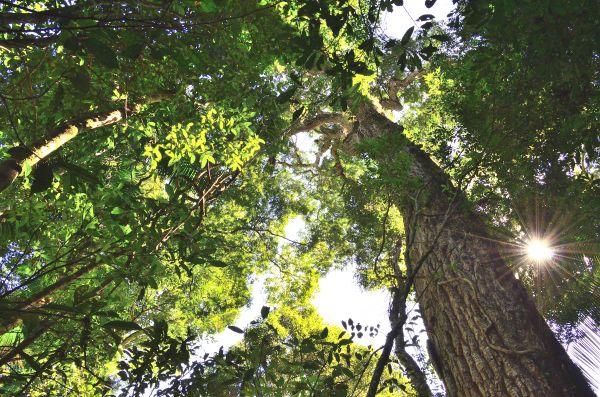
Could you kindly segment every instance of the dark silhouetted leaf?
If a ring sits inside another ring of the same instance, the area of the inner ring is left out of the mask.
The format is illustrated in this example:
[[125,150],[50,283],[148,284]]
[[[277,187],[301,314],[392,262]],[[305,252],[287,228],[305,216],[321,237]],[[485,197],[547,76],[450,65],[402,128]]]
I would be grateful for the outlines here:
[[433,46],[429,45],[421,50],[421,54],[427,59],[434,53],[438,50]]
[[243,334],[244,332],[241,328],[234,326],[228,326],[229,329],[237,333]]
[[431,8],[436,2],[436,0],[425,0],[425,5],[427,8]]
[[287,90],[277,97],[277,101],[280,103],[284,103],[289,101],[297,90],[298,87],[297,86],[293,86]]
[[428,31],[433,26],[433,22],[427,22],[422,25],[421,24],[421,29],[426,30],[424,31]]
[[305,340],[302,344],[300,350],[303,353],[311,353],[316,351],[316,348],[314,344],[310,341]]
[[77,69],[74,73],[67,76],[69,80],[76,89],[82,93],[87,93],[90,88],[90,82],[91,80],[89,74],[83,69]]
[[9,153],[11,157],[17,160],[21,160],[24,159],[31,154],[31,150],[23,146],[16,146],[9,149],[8,148],[8,153]]
[[292,118],[294,121],[298,119],[301,116],[305,109],[304,107],[300,107],[300,108],[296,110],[293,114]]
[[446,42],[450,41],[450,37],[448,35],[444,34],[435,34],[428,37],[430,37],[431,38],[441,42]]
[[367,52],[369,52],[373,49],[374,43],[374,39],[372,38],[364,41],[359,45],[359,49],[361,49]]
[[45,163],[42,163],[35,168],[32,173],[32,177],[31,192],[32,194],[44,191],[51,187],[53,179],[53,166]]
[[33,368],[36,372],[42,370],[42,368],[40,364],[31,356],[25,352],[21,350],[20,354],[29,366]]
[[321,339],[325,339],[328,335],[328,331],[329,332],[327,327],[325,327],[321,332],[319,336]]
[[228,265],[227,263],[219,260],[212,259],[209,261],[209,265],[215,267],[227,267]]
[[143,51],[145,47],[145,43],[141,43],[137,42],[139,43],[134,43],[126,47],[121,53],[124,57],[132,59],[136,59],[140,56]]
[[103,324],[104,329],[105,328],[123,330],[129,331],[136,330],[142,330],[142,327],[137,324],[137,323],[129,321],[115,320]]
[[330,15],[325,17],[326,22],[328,27],[330,28],[334,35],[334,36],[338,36],[341,29],[345,23],[344,19],[340,16],[339,16]]
[[265,319],[267,318],[269,314],[271,309],[267,306],[263,306],[261,309],[261,316],[264,320]]
[[400,44],[401,46],[405,46],[409,41],[415,28],[416,27],[412,26],[406,31],[401,40]]
[[424,14],[417,18],[417,21],[427,21],[431,20],[435,18],[435,16],[431,14]]
[[317,361],[311,360],[312,361],[307,361],[302,364],[302,366],[304,369],[311,370],[317,370],[321,368],[321,366]]
[[245,382],[249,381],[253,379],[255,370],[253,369],[248,369],[244,374],[243,379]]
[[99,40],[94,38],[91,38],[84,41],[84,45],[101,64],[109,68],[118,68],[119,65],[117,59],[116,55],[112,48],[105,44]]
[[63,46],[68,50],[72,52],[77,52],[80,48],[80,43],[78,38],[74,36],[73,36],[71,37],[70,37],[64,41]]

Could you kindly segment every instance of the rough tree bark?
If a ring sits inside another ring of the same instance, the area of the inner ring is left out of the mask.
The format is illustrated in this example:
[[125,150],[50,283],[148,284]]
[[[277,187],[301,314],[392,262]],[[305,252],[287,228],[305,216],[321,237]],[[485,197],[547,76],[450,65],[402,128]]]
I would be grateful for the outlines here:
[[[411,160],[409,175],[420,180],[420,187],[401,193],[397,199],[397,204],[403,215],[407,237],[407,263],[419,268],[408,269],[416,272],[414,286],[439,374],[450,397],[502,396],[591,397],[595,395],[577,366],[572,362],[539,313],[522,285],[515,277],[499,253],[499,244],[488,238],[485,225],[470,208],[465,197],[459,193],[453,198],[448,196],[447,189],[453,190],[451,181],[437,165],[418,147],[410,143],[397,149],[409,155]],[[353,132],[359,139],[402,133],[401,127],[370,108],[357,113],[359,124]]]
[[139,112],[141,106],[159,102],[171,97],[172,95],[167,93],[150,96],[142,100],[130,110],[123,107],[116,109],[87,116],[72,120],[61,125],[53,131],[38,141],[25,148],[25,154],[13,157],[0,161],[0,193],[10,186],[20,174],[26,165],[32,167],[49,156],[69,141],[77,136],[83,131],[96,129],[105,126],[121,122],[129,115]]

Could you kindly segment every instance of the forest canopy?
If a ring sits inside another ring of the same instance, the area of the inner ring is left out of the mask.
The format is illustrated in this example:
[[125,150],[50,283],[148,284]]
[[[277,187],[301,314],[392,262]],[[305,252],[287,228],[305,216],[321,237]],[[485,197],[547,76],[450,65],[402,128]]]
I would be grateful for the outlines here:
[[[594,0],[532,1],[455,0],[448,18],[435,17],[436,0],[411,0],[426,12],[412,16],[403,0],[233,0],[53,1],[0,1],[0,390],[2,396],[371,396],[594,396],[600,388],[600,132],[600,4]],[[311,303],[321,278],[333,269],[354,269],[356,281],[365,289],[389,291],[388,329],[381,347],[363,342],[381,331],[378,325],[349,320],[328,325]],[[252,299],[252,285],[264,278],[266,301],[258,317],[242,328],[233,324]],[[241,335],[241,342],[205,355],[198,354],[201,341],[225,331]],[[390,37],[385,22],[402,12],[412,20],[399,37]],[[295,222],[306,226],[299,236],[286,235],[286,227]],[[297,141],[313,141],[308,153]]]

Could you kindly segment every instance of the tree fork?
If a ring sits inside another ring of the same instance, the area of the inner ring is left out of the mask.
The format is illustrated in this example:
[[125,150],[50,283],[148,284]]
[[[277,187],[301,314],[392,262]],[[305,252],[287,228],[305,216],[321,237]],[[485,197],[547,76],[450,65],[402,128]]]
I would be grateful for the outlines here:
[[169,93],[164,93],[151,96],[144,99],[130,110],[123,108],[115,109],[86,116],[72,120],[61,125],[51,133],[26,148],[26,153],[23,155],[14,155],[10,158],[0,161],[0,192],[11,186],[26,166],[33,167],[39,162],[47,157],[84,131],[96,129],[101,127],[118,123],[124,120],[129,115],[137,113],[141,110],[142,106],[160,102],[162,102],[173,95]]

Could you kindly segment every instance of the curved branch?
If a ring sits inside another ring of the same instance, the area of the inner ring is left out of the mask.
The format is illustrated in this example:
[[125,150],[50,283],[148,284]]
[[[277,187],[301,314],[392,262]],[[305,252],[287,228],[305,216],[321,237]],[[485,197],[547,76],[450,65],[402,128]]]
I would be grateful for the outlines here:
[[12,184],[26,166],[32,167],[49,156],[83,131],[96,129],[101,127],[118,123],[124,120],[130,114],[139,112],[142,108],[142,106],[163,101],[173,95],[170,94],[159,94],[148,97],[135,106],[132,111],[122,108],[94,114],[72,120],[63,124],[40,140],[25,148],[25,154],[20,156],[13,156],[0,162],[0,192],[12,185]]
[[347,136],[352,129],[352,125],[344,115],[337,113],[321,113],[313,117],[304,121],[304,122],[290,128],[288,132],[289,135],[294,135],[300,132],[311,131],[316,129],[322,126],[330,124],[335,124],[340,126],[342,130],[343,136]]

